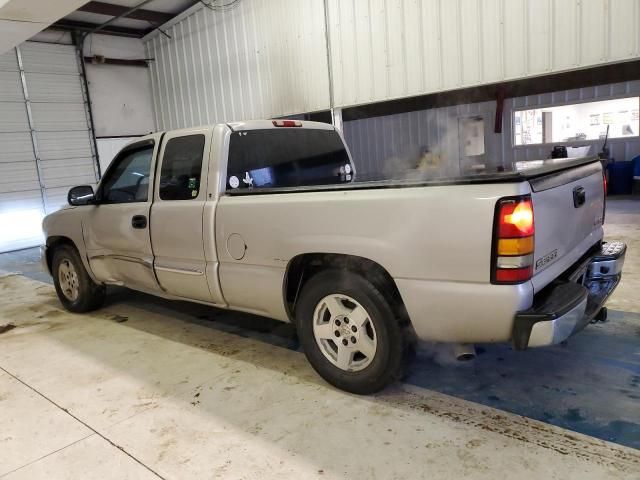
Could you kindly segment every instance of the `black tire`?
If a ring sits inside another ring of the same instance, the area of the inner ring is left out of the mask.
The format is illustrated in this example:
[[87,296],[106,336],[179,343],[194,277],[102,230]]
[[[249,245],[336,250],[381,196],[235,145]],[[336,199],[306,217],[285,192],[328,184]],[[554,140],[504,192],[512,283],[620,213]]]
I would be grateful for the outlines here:
[[[331,269],[319,273],[310,279],[303,288],[295,311],[298,334],[306,357],[317,373],[329,383],[338,388],[356,394],[370,394],[381,390],[391,383],[401,378],[404,369],[407,349],[409,345],[407,330],[387,299],[374,285],[361,276],[346,270]],[[333,294],[346,295],[356,301],[365,309],[374,328],[377,345],[374,357],[367,366],[357,371],[348,371],[340,368],[329,360],[319,347],[314,334],[314,312],[319,303],[326,297]]]
[[[56,292],[63,306],[69,311],[76,313],[88,312],[99,308],[103,305],[106,294],[106,288],[102,285],[96,284],[91,278],[87,272],[76,249],[70,245],[62,245],[54,249],[52,264],[52,274]],[[59,273],[61,265],[68,261],[73,267],[77,275],[78,295],[76,299],[71,299],[66,296],[60,283],[60,278]]]

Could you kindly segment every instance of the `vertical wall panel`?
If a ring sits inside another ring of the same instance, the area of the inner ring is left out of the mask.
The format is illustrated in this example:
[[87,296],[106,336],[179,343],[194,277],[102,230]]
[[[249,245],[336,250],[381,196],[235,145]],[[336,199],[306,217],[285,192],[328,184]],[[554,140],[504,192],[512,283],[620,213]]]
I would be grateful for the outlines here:
[[503,13],[501,0],[481,0],[480,7],[480,17],[481,34],[480,39],[482,75],[480,81],[484,79],[489,82],[498,80],[503,78],[503,70],[502,17]]
[[[578,32],[581,27],[581,23],[576,0],[554,0],[552,6],[552,28],[551,33],[553,40],[551,44],[553,45],[551,68],[555,70],[569,69],[578,65],[578,56],[577,51],[581,37],[578,37]],[[587,4],[591,0],[587,0]]]
[[527,72],[527,61],[528,55],[527,48],[527,13],[525,0],[502,0],[502,6],[504,14],[504,23],[502,26],[502,30],[504,50],[504,78],[513,78],[524,77]]
[[[640,1],[634,0],[329,0],[330,30],[336,106],[343,107],[519,78],[591,66],[614,61],[639,58]],[[361,60],[372,70],[363,82]]]
[[[386,21],[387,63],[389,86],[389,96],[393,98],[406,95],[407,91],[407,78],[406,61],[405,56],[407,52],[406,43],[406,31],[410,26],[405,24],[404,11],[404,1],[397,1],[395,2],[388,2],[385,9]],[[358,53],[353,56],[348,58],[350,62]]]
[[[170,129],[207,123],[280,116],[329,108],[329,95],[323,0],[292,2],[284,0],[242,0],[236,7],[214,11],[204,7],[192,10],[191,14],[166,29],[171,38],[158,34],[146,38],[147,51],[155,58],[150,71],[154,93],[157,122],[160,129]],[[356,85],[357,71],[344,71],[349,85]],[[332,53],[339,58],[339,51]],[[351,32],[355,28],[351,20]],[[349,42],[354,43],[353,34]],[[352,10],[353,3],[347,2]]]
[[528,39],[527,43],[528,53],[527,73],[540,74],[551,70],[551,60],[550,56],[552,41],[552,31],[553,17],[552,0],[527,0],[527,21],[526,30]]
[[405,47],[403,59],[405,63],[407,91],[408,95],[415,95],[420,93],[423,89],[423,78],[424,74],[421,62],[413,59],[414,54],[418,59],[423,57],[422,31],[423,25],[421,24],[422,6],[423,2],[420,0],[405,0],[403,12],[403,21],[405,26],[404,35],[404,40]]
[[610,43],[609,58],[613,60],[618,59],[623,59],[638,54],[637,48],[639,19],[638,18],[638,0],[609,0],[610,29]]
[[608,47],[609,25],[607,21],[608,0],[589,0],[580,2],[580,53],[579,64],[597,64],[606,60]]
[[460,9],[460,1],[468,2],[470,0],[440,0],[440,18],[441,26],[440,30],[441,38],[443,87],[449,89],[461,86],[461,64],[462,60],[461,43],[461,27],[459,15]]
[[[326,0],[327,5],[334,100],[334,107],[344,107],[532,76],[640,57],[640,2],[636,0]],[[213,11],[202,6],[194,6],[187,16],[164,27],[171,39],[156,31],[145,38],[148,54],[155,59],[151,69],[155,114],[160,129],[231,120],[282,116],[330,108],[324,0],[289,1],[285,0],[241,0],[235,8]]]
[[481,72],[482,55],[481,34],[483,25],[481,21],[480,10],[480,0],[464,0],[460,12],[460,31],[461,43],[460,52],[461,56],[462,82],[463,85],[474,85],[483,82]]
[[440,0],[425,0],[421,2],[422,8],[421,16],[422,36],[422,45],[421,57],[411,58],[411,60],[422,64],[423,82],[423,92],[441,90],[443,86],[442,63],[442,47],[440,13]]

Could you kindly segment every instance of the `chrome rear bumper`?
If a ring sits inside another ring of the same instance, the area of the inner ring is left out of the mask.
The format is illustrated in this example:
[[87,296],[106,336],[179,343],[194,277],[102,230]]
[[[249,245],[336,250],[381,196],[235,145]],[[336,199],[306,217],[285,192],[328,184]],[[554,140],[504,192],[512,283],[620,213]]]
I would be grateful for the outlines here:
[[545,346],[560,343],[584,328],[599,311],[620,281],[627,246],[621,242],[610,242],[602,245],[601,251],[589,257],[570,273],[566,279],[556,281],[534,297],[534,304],[530,309],[516,314],[512,338],[515,349],[522,350],[531,347]]

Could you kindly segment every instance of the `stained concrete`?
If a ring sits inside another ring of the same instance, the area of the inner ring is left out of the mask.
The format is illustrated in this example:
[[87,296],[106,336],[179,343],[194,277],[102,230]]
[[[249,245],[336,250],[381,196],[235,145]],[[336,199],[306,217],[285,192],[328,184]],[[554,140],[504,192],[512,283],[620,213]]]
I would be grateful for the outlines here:
[[[640,349],[637,295],[630,300],[623,287],[632,295],[638,280],[639,255],[633,249],[626,262],[625,279],[612,301],[617,319],[591,327],[563,347],[516,353],[503,346],[485,346],[475,363],[453,366],[441,350],[424,345],[406,380],[373,397],[357,397],[332,389],[316,376],[298,350],[292,327],[257,317],[161,300],[124,290],[111,291],[107,307],[90,315],[73,315],[62,310],[51,287],[16,274],[0,278],[0,325],[16,325],[0,336],[0,478],[409,478],[640,478],[640,451],[533,420],[540,410],[554,416],[541,419],[581,432],[581,423],[598,426],[588,433],[605,438],[618,428],[623,434],[612,439],[634,447],[635,433],[624,434],[629,424],[640,423],[635,376]],[[621,204],[620,210],[610,200],[607,230],[613,229],[630,244],[637,241],[638,203]]]

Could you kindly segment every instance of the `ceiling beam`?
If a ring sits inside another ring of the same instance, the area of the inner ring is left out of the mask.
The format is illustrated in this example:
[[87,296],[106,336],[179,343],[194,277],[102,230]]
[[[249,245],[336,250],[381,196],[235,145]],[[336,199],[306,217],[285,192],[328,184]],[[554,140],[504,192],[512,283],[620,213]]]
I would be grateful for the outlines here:
[[[121,16],[131,9],[129,7],[96,1],[91,1],[77,9],[79,11],[115,17]],[[151,22],[152,24],[159,25],[165,23],[175,16],[174,14],[143,9],[138,9],[123,16],[126,18]]]
[[[89,32],[93,31],[101,25],[91,23],[62,19],[47,27],[54,30]],[[128,37],[141,38],[154,28],[143,29],[136,29],[111,25],[100,29],[99,34]]]

